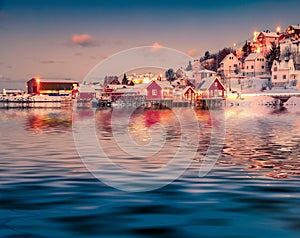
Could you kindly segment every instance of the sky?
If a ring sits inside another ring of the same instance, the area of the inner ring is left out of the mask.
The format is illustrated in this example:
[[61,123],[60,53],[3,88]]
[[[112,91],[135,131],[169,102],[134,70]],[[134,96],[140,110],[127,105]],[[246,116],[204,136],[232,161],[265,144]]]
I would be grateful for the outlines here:
[[[119,52],[140,46],[167,47],[180,51],[194,58],[198,58],[203,55],[206,50],[214,52],[225,47],[230,47],[235,43],[242,44],[253,35],[253,31],[275,30],[278,25],[284,30],[288,25],[300,23],[300,19],[298,13],[300,5],[299,0],[288,0],[284,1],[276,0],[234,0],[230,1],[218,0],[211,1],[189,0],[185,1],[169,0],[160,0],[145,1],[129,0],[125,1],[119,0],[110,1],[92,0],[79,1],[37,0],[0,0],[0,89],[12,83],[16,85],[25,85],[26,81],[35,76],[58,78],[70,78],[81,82],[85,77],[98,63]],[[113,67],[117,67],[125,62],[118,62]]]

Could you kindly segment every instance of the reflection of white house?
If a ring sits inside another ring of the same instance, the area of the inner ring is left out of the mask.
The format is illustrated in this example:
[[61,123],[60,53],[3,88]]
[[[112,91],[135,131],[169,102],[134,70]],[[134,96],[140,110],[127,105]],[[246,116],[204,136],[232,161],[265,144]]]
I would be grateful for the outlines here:
[[236,73],[239,69],[241,64],[237,57],[234,54],[230,53],[220,62],[220,67],[218,68],[218,72],[222,74],[226,77],[230,77]]
[[295,70],[294,63],[292,59],[289,60],[275,61],[274,60],[271,71],[272,73],[272,82],[273,86],[278,87],[280,87],[288,85],[290,82],[295,80],[296,78],[297,80],[297,74],[300,72]]
[[266,60],[263,54],[261,53],[252,53],[245,59],[244,66],[244,72],[246,76],[254,76],[261,75],[265,73],[266,73]]

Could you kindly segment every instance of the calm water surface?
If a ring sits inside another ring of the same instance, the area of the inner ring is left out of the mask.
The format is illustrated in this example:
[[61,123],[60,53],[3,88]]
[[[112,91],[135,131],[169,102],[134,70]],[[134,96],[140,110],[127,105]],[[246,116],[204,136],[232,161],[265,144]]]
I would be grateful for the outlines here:
[[[124,192],[107,186],[94,177],[86,168],[78,155],[73,141],[72,124],[72,111],[59,109],[0,110],[0,172],[0,237],[182,237],[300,237],[300,111],[295,108],[279,110],[262,107],[251,109],[235,107],[226,109],[226,137],[221,156],[212,171],[204,178],[199,178],[198,173],[203,153],[207,148],[212,126],[209,113],[204,111],[196,111],[201,131],[198,154],[190,167],[181,177],[163,188],[149,192],[137,193]],[[128,130],[138,142],[147,144],[149,140],[149,130],[153,125],[160,124],[167,128],[168,150],[153,158],[126,158],[117,152],[113,143],[112,129],[110,123],[111,110],[96,111],[96,125],[98,138],[123,166],[136,170],[157,168],[167,162],[169,151],[175,150],[180,126],[169,110],[137,111],[132,117]],[[80,115],[82,120],[90,115],[83,110]],[[151,133],[161,133],[155,130]]]

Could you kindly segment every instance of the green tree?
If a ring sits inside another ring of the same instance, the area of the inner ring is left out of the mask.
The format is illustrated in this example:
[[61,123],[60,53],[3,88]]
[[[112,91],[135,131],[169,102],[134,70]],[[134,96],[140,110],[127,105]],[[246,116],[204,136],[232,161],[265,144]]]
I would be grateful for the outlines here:
[[243,53],[243,59],[245,59],[248,55],[252,53],[252,50],[251,43],[246,41],[242,49]]
[[272,45],[270,50],[266,56],[267,62],[267,69],[270,73],[272,65],[274,61],[275,60],[279,60],[280,56],[280,47],[278,46],[273,42],[272,41]]
[[165,74],[167,81],[171,82],[170,83],[175,80],[175,73],[173,69],[171,68],[169,69],[165,72]]
[[128,79],[125,73],[122,80],[122,84],[124,85],[128,85]]
[[200,62],[203,62],[204,61],[212,58],[212,56],[209,51],[206,51],[203,57],[200,58]]
[[192,65],[190,60],[189,63],[187,67],[186,66],[186,71],[191,71],[192,69]]

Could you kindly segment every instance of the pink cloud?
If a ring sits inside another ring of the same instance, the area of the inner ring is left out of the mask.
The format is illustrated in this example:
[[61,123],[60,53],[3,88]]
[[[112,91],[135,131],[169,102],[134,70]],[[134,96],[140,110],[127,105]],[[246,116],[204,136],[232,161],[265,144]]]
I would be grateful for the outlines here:
[[89,47],[94,47],[99,45],[99,42],[90,35],[88,34],[74,34],[69,42],[67,42],[67,45],[70,46],[74,46]]
[[194,57],[198,56],[199,55],[198,50],[194,48],[195,49],[191,49],[186,52],[189,56]]
[[154,52],[159,50],[163,47],[160,43],[156,42],[154,42],[152,46],[152,47],[151,51]]

